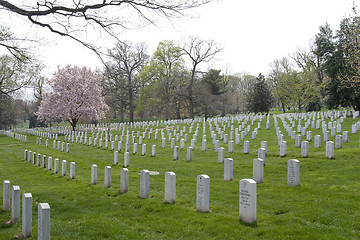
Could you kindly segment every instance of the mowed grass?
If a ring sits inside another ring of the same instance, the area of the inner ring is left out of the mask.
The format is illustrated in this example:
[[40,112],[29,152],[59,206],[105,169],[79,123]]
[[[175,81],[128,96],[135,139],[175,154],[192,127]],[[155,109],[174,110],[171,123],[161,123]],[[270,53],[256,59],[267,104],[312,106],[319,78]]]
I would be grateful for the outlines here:
[[[314,148],[313,141],[309,143],[309,157],[301,158],[301,149],[295,147],[295,142],[288,136],[279,119],[279,125],[287,143],[287,157],[279,157],[279,152],[273,118],[271,117],[269,130],[265,130],[266,118],[261,124],[257,138],[251,140],[251,133],[244,139],[250,141],[250,154],[243,154],[243,141],[235,147],[235,153],[228,153],[228,145],[221,142],[220,146],[225,147],[225,157],[234,158],[234,181],[223,181],[223,164],[217,162],[218,155],[214,151],[207,123],[207,152],[201,152],[202,122],[199,123],[199,134],[192,162],[186,162],[186,149],[196,128],[196,122],[184,149],[180,149],[179,160],[173,161],[173,151],[168,140],[165,150],[161,148],[160,131],[158,140],[143,140],[147,145],[147,156],[141,156],[141,146],[138,146],[138,153],[133,156],[130,143],[129,193],[120,194],[120,172],[124,157],[124,151],[119,153],[119,165],[113,165],[113,151],[70,142],[70,153],[65,153],[52,149],[52,139],[46,149],[44,139],[42,146],[36,145],[36,137],[28,135],[27,143],[0,135],[0,180],[10,180],[12,185],[20,185],[21,193],[30,192],[33,197],[33,235],[30,239],[37,239],[37,203],[48,202],[51,208],[51,239],[58,239],[360,239],[360,164],[359,134],[351,134],[351,125],[360,119],[346,118],[342,126],[342,131],[349,131],[349,143],[343,143],[343,149],[335,149],[335,159],[326,159],[325,154],[325,141],[320,148]],[[248,226],[239,222],[239,179],[252,178],[252,163],[263,140],[269,141],[263,183],[257,185],[257,225]],[[24,149],[67,161],[67,176],[64,177],[24,161]],[[210,213],[196,213],[196,179],[198,174],[206,174],[210,176]],[[16,224],[6,224],[11,217],[11,213],[0,210],[0,239],[12,239],[21,235],[21,221]],[[176,204],[164,204],[164,176],[167,171],[176,172]],[[301,176],[301,187],[287,187],[287,162],[290,158],[300,160]],[[150,177],[150,198],[144,199],[139,198],[140,172],[143,168],[161,173]],[[108,165],[112,167],[112,189],[104,189],[104,168]],[[98,185],[90,185],[90,176],[91,164],[98,164]],[[69,179],[69,165],[73,160],[76,164],[76,176],[74,180]],[[151,157],[151,147],[155,143],[157,147],[156,157]],[[320,129],[311,129],[314,137],[318,133],[323,137]],[[129,131],[142,133],[143,129],[135,128]],[[257,120],[251,128],[251,132],[257,126]],[[182,123],[180,130],[185,125],[188,132],[189,126]],[[234,127],[238,127],[238,121],[233,122]],[[230,137],[230,128],[225,131]],[[121,133],[113,130],[113,135]],[[335,141],[333,136],[330,140]],[[2,197],[2,186],[0,193]]]

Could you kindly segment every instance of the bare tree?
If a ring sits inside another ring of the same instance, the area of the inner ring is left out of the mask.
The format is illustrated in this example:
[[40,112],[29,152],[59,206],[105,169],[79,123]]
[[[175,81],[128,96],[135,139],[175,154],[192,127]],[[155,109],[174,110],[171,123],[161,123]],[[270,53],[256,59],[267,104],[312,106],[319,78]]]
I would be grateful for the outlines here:
[[221,47],[217,46],[213,40],[202,40],[197,37],[191,36],[188,41],[184,43],[182,49],[185,54],[190,58],[192,64],[191,71],[191,75],[187,89],[187,97],[189,105],[189,117],[194,119],[194,95],[193,90],[196,78],[196,74],[198,70],[198,65],[204,62],[208,62],[214,58],[216,54],[223,50]]
[[141,72],[147,61],[149,57],[147,54],[147,46],[143,43],[134,45],[126,41],[118,42],[113,49],[109,50],[109,56],[112,61],[106,64],[106,69],[109,73],[110,79],[113,83],[117,83],[115,87],[125,89],[127,96],[130,122],[133,122],[134,118],[135,105],[134,102],[141,84],[140,85],[140,80],[137,79],[137,75]]
[[[87,31],[94,30],[98,33],[104,32],[109,35],[119,40],[118,37],[123,29],[133,29],[156,23],[158,17],[170,19],[184,16],[185,11],[189,9],[201,6],[212,0],[177,0],[173,1],[161,0],[86,0],[68,1],[62,0],[15,1],[10,1],[0,0],[0,13],[2,16],[6,12],[27,18],[31,23],[45,28],[51,32],[62,36],[66,36],[80,43],[86,47],[96,52],[100,56],[100,48],[88,41]],[[11,50],[13,45],[7,43],[6,47]]]

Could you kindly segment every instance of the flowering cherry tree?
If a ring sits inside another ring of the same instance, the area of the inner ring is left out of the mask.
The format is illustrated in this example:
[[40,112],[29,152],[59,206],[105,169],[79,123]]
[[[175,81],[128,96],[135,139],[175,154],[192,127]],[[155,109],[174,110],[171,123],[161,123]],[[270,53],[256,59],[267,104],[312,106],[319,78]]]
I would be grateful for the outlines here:
[[54,73],[53,78],[48,81],[53,90],[53,92],[43,98],[40,104],[37,114],[39,120],[48,122],[52,120],[60,119],[68,121],[74,130],[77,124],[80,119],[89,120],[99,120],[105,117],[104,112],[108,110],[108,106],[106,105],[102,96],[101,95],[101,76],[93,72],[85,67],[81,68],[76,66],[73,67],[68,65]]

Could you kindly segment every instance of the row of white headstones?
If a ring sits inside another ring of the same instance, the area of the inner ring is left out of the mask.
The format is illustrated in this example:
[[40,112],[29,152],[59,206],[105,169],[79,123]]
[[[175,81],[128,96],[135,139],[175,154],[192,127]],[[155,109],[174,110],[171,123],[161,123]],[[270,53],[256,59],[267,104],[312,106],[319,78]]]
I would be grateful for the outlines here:
[[[264,160],[260,158],[253,159],[253,179],[244,179],[240,180],[239,201],[239,214],[241,221],[250,224],[256,223],[256,183],[262,183],[264,176]],[[200,212],[209,212],[210,196],[210,177],[206,175],[197,175],[197,182],[196,210]],[[165,172],[165,202],[170,203],[175,203],[176,199],[176,174],[173,172]],[[300,186],[300,161],[293,159],[288,161],[288,186]],[[141,170],[140,175],[140,198],[148,198],[149,196],[150,171],[146,170]],[[46,156],[41,154],[25,150],[24,156],[24,160],[45,168],[46,166],[45,162]],[[233,159],[229,158],[224,158],[224,181],[233,181]],[[122,168],[120,176],[120,192],[125,194],[128,190],[129,182],[129,170],[126,168]],[[111,188],[111,166],[106,166],[104,172],[104,188]],[[97,165],[92,163],[91,170],[91,184],[97,184]],[[75,162],[71,162],[70,167],[70,179],[75,179]],[[61,175],[66,177],[66,160],[62,160],[62,168]],[[59,160],[56,157],[54,165],[54,173],[58,173]],[[52,157],[48,157],[48,171],[52,170]]]
[[[20,221],[20,186],[12,186],[11,188],[10,180],[3,180],[3,211],[11,211],[11,217],[10,221],[14,224]],[[38,239],[45,240],[50,239],[50,207],[48,203],[38,203]],[[23,237],[28,237],[32,236],[32,193],[23,193],[22,198],[22,233]],[[10,194],[10,189],[11,191],[11,197]]]

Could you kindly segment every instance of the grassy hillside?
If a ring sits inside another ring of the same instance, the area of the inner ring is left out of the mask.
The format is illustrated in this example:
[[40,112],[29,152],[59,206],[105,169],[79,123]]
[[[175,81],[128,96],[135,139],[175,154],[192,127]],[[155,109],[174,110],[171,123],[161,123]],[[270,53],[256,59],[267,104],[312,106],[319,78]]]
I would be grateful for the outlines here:
[[[223,180],[223,164],[217,162],[217,158],[207,124],[207,152],[201,151],[202,122],[200,123],[199,134],[192,162],[186,162],[186,149],[193,134],[189,134],[189,140],[179,152],[179,160],[173,161],[173,151],[168,140],[165,150],[161,148],[160,131],[158,140],[143,140],[147,145],[147,156],[141,156],[141,145],[136,156],[132,154],[132,147],[130,143],[129,192],[120,195],[120,171],[123,162],[124,152],[119,153],[119,165],[113,165],[113,151],[76,143],[70,143],[70,153],[65,153],[52,149],[52,140],[48,147],[36,145],[36,137],[28,135],[28,142],[23,142],[4,136],[0,136],[0,180],[10,180],[12,185],[20,185],[21,193],[30,192],[33,197],[33,236],[29,239],[37,239],[37,203],[48,202],[51,208],[51,239],[58,239],[360,239],[360,179],[359,134],[351,134],[351,125],[360,119],[346,118],[342,126],[342,131],[349,131],[349,142],[343,144],[343,149],[335,149],[335,159],[326,159],[325,154],[325,144],[322,140],[322,148],[314,148],[314,142],[309,142],[309,158],[301,158],[301,149],[295,147],[295,142],[289,138],[279,119],[279,125],[287,143],[287,157],[280,157],[273,120],[271,117],[270,130],[265,129],[266,120],[262,121],[257,138],[253,140],[250,133],[245,139],[250,141],[250,154],[243,154],[243,141],[236,145],[234,153],[227,153],[228,145],[221,142],[220,146],[225,147],[225,157],[234,158],[234,180],[229,182]],[[268,141],[266,164],[264,172],[264,183],[257,185],[257,226],[248,226],[239,222],[239,179],[252,178],[252,163],[263,140]],[[76,176],[74,180],[69,179],[69,174],[64,177],[24,161],[24,148],[68,162],[68,173],[70,162],[76,162]],[[200,174],[210,175],[210,213],[196,213],[196,177]],[[16,224],[6,224],[12,213],[0,210],[0,239],[11,239],[21,234],[21,222]],[[176,172],[176,204],[164,204],[164,176],[167,171]],[[287,187],[287,162],[290,158],[300,160],[301,176],[301,187]],[[141,169],[157,171],[161,174],[150,176],[150,198],[144,199],[139,198],[140,174]],[[112,189],[104,189],[104,168],[109,165],[112,167]],[[91,164],[98,164],[98,185],[90,185],[90,174]],[[151,157],[151,147],[155,143],[157,147],[157,157]],[[314,136],[321,133],[321,129],[311,129]],[[112,135],[121,133],[113,130]],[[257,126],[257,120],[250,130]],[[234,128],[239,125],[234,120]],[[225,129],[229,136],[230,129]],[[58,136],[62,141],[65,136]],[[135,132],[144,130],[136,128]],[[180,141],[175,144],[180,146]]]

